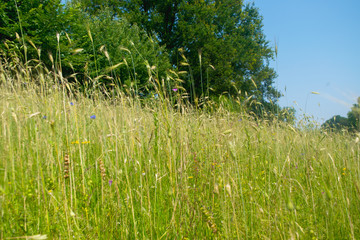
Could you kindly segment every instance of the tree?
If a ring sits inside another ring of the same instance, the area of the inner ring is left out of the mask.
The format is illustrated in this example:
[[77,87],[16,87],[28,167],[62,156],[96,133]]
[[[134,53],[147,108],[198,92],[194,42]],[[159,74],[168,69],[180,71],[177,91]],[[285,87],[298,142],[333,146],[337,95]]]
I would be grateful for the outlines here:
[[348,112],[347,117],[348,115],[348,120],[350,124],[355,130],[360,131],[360,97],[358,97],[357,102],[357,103],[352,105],[354,106],[352,107],[350,112]]
[[[64,59],[66,63],[69,63],[76,67],[77,71],[85,75],[90,78],[99,78],[103,84],[111,84],[116,83],[121,85],[125,84],[135,90],[148,91],[150,87],[149,82],[149,67],[155,70],[156,78],[166,78],[166,70],[171,67],[168,56],[163,47],[160,47],[156,40],[148,36],[145,31],[135,25],[131,26],[125,19],[114,19],[109,10],[105,8],[98,11],[97,17],[87,16],[81,25],[76,25],[72,27],[70,36],[74,40],[72,45],[83,50],[75,55],[70,55]],[[86,69],[84,69],[84,61],[86,64]]]
[[117,13],[117,9],[119,5],[119,1],[117,0],[75,0],[71,2],[75,4],[75,5],[80,6],[84,12],[86,12],[91,16],[95,16],[101,14],[104,10],[105,9],[110,9],[112,14],[112,17],[115,17]]
[[65,11],[64,6],[62,5],[60,0],[46,0],[8,1],[0,0],[0,33],[1,49],[7,49],[3,42],[8,41],[19,43],[17,47],[23,55],[24,60],[31,59],[40,59],[45,62],[50,64],[50,60],[48,57],[48,53],[56,54],[56,50],[58,45],[56,35],[64,31],[75,18],[72,18],[69,11]]
[[341,115],[337,115],[329,119],[324,123],[322,124],[322,128],[333,130],[337,130],[336,131],[343,129],[351,129],[351,125],[348,119],[345,117],[339,116]]
[[[126,84],[138,90],[146,90],[149,86],[149,77],[148,68],[152,68],[152,74],[157,74],[156,78],[165,78],[167,69],[171,67],[168,56],[164,48],[159,46],[156,39],[150,38],[145,31],[135,25],[131,26],[125,19],[115,18],[107,7],[96,8],[93,16],[87,14],[79,8],[79,4],[62,5],[60,0],[48,0],[8,1],[0,0],[0,35],[1,39],[0,48],[8,55],[15,51],[21,56],[23,61],[30,62],[27,60],[40,59],[49,69],[61,70],[63,76],[68,77],[76,73],[76,81],[85,86],[87,81],[91,81],[95,84],[104,84],[115,83],[121,85]],[[96,1],[91,1],[94,5]]]
[[[138,24],[150,34],[155,34],[161,45],[166,46],[171,58],[172,64],[180,70],[187,70],[189,74],[186,78],[184,86],[195,97],[211,94],[219,95],[225,92],[233,96],[241,95],[244,99],[252,94],[257,101],[267,106],[268,102],[276,103],[281,94],[272,86],[276,73],[268,64],[274,54],[273,50],[269,47],[262,29],[262,18],[259,14],[258,9],[252,4],[246,4],[242,1],[224,0],[164,0],[160,1],[136,0],[118,1],[117,5],[111,0],[105,1],[112,6],[114,16],[125,17],[133,24]],[[78,0],[89,12],[96,12],[96,0]]]
[[349,112],[347,113],[347,117],[348,118],[337,115],[327,120],[323,125],[322,123],[322,128],[326,128],[336,130],[347,129],[350,131],[360,131],[360,97],[358,97],[357,102],[358,103],[353,104],[353,106]]

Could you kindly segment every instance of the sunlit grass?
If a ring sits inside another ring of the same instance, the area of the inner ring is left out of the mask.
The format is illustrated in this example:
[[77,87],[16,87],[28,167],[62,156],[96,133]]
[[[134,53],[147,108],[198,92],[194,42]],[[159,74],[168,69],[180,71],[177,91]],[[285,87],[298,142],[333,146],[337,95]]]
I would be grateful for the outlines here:
[[166,99],[135,100],[121,94],[110,101],[102,94],[95,92],[89,99],[65,84],[54,83],[53,78],[45,75],[14,75],[4,70],[1,75],[0,104],[1,125],[0,152],[0,185],[1,239],[30,236],[47,237],[55,239],[270,239],[354,239],[360,235],[360,170],[359,143],[353,135],[321,132],[315,129],[301,130],[277,121],[255,120],[247,114],[230,112],[220,107],[209,113],[181,105],[171,109]]

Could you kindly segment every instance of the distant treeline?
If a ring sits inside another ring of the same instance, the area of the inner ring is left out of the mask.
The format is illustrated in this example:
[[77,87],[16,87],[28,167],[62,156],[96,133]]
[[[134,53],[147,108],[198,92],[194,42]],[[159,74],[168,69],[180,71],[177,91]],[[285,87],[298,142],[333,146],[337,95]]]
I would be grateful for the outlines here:
[[322,126],[322,128],[327,129],[335,130],[336,131],[343,130],[347,130],[352,132],[355,131],[360,131],[360,97],[358,97],[357,102],[356,104],[353,104],[353,106],[349,112],[347,113],[347,117],[343,117],[339,115],[337,115],[327,120]]

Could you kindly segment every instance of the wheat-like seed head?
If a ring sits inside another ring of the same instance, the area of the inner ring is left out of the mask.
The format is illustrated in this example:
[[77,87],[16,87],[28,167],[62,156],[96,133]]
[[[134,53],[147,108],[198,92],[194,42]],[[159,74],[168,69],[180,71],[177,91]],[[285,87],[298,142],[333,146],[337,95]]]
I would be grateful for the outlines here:
[[65,154],[64,159],[64,177],[65,179],[69,178],[69,164],[70,166],[69,155],[67,154]]
[[99,166],[102,178],[103,178],[104,181],[106,177],[106,170],[104,166],[103,162],[100,158],[99,161]]

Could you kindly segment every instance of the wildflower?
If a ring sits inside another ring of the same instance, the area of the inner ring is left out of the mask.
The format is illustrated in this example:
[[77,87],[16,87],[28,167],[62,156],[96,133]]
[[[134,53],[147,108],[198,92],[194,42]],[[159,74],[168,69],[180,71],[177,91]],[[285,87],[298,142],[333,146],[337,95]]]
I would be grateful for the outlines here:
[[90,118],[92,119],[96,119],[96,115],[91,115]]
[[80,143],[84,144],[89,144],[91,142],[89,141],[84,141]]
[[179,90],[177,88],[173,88],[172,91],[177,92]]
[[154,98],[157,99],[158,99],[159,95],[158,94],[154,94]]
[[79,141],[74,141],[72,142],[70,143],[72,144],[79,144]]
[[113,180],[109,180],[109,186],[111,186],[113,182]]
[[72,102],[69,103],[71,104],[69,105],[74,106],[74,103]]
[[42,119],[46,119],[47,118],[45,114],[42,118]]
[[145,176],[145,171],[142,171],[142,175]]

